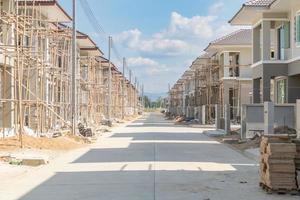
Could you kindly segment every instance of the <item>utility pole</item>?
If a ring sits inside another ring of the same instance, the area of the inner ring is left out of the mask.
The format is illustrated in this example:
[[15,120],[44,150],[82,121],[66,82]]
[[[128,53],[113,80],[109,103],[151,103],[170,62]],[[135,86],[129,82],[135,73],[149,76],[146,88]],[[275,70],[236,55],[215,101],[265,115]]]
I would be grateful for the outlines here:
[[112,38],[113,37],[109,36],[109,42],[108,46],[109,44],[108,57],[108,73],[109,77],[108,82],[108,110],[107,108],[108,112],[108,125],[111,126],[111,104],[112,106],[111,102],[112,98],[111,99],[112,91],[112,78],[111,61],[111,52],[112,42]]
[[135,77],[134,81],[135,79],[134,88],[134,114],[136,114],[136,110],[137,106],[136,107],[137,103],[137,77]]
[[123,58],[123,68],[122,72],[123,74],[123,78],[122,93],[122,119],[124,119],[125,115],[125,84],[126,80],[125,71],[126,60],[127,59]]
[[129,82],[130,86],[129,89],[130,87],[129,92],[129,99],[130,113],[132,110],[132,87],[133,89],[132,85],[131,80],[132,82],[132,72],[133,71],[129,70]]
[[168,85],[168,112],[170,112],[171,106],[171,91],[170,82]]
[[72,107],[71,105],[72,111],[72,134],[76,134],[76,94],[76,74],[77,62],[76,43],[76,0],[73,0],[73,17],[72,36],[72,96],[72,103],[71,101]]
[[142,83],[142,110],[144,111],[145,106],[144,97],[144,86]]

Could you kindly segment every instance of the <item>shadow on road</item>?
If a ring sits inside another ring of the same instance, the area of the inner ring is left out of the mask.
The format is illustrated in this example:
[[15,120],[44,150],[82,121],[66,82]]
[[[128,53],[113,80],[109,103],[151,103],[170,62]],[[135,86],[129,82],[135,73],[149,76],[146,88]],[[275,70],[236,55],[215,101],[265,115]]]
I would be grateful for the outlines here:
[[[121,142],[123,147],[105,148],[100,144],[93,148],[58,172],[52,177],[21,198],[31,200],[36,199],[40,200],[65,199],[130,200],[180,200],[213,199],[220,200],[243,199],[248,200],[281,199],[267,196],[258,189],[258,168],[255,162],[202,134],[185,127],[177,127],[163,120],[161,115],[153,114],[144,120],[137,120],[133,124],[140,123],[144,125],[133,126],[127,126],[124,131],[120,131],[107,138],[105,142]],[[157,129],[151,130],[152,124],[160,124],[152,126]],[[253,195],[244,196],[249,193]]]

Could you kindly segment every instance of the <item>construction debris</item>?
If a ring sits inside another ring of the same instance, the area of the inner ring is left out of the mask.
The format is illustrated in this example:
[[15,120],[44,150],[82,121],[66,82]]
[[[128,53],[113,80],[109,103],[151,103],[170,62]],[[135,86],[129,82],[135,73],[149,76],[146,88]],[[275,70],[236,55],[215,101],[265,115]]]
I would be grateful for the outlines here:
[[79,132],[82,136],[87,137],[93,137],[93,133],[91,128],[87,127],[86,128],[83,124],[79,123],[78,126]]
[[283,135],[272,135],[270,136],[265,136],[262,138],[260,150],[261,154],[260,165],[260,186],[268,192],[289,193],[297,190],[296,175],[296,171],[295,164],[294,160],[296,156],[296,146],[291,140],[289,136]]

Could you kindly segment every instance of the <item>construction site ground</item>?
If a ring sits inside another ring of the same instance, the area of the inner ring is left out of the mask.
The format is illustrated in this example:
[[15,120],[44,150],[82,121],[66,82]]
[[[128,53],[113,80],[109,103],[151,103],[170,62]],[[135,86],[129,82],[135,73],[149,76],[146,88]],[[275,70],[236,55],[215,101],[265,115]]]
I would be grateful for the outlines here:
[[42,165],[38,167],[23,165],[18,162],[13,162],[10,160],[16,160],[13,158],[40,159],[45,160],[48,164],[56,161],[56,159],[60,157],[62,158],[69,153],[75,152],[84,149],[88,148],[96,139],[97,142],[97,137],[108,133],[117,127],[124,126],[134,120],[138,118],[138,116],[133,116],[131,117],[127,117],[123,120],[113,124],[112,129],[106,126],[102,126],[99,128],[102,132],[97,134],[94,138],[90,138],[88,139],[80,136],[76,136],[68,134],[60,137],[55,138],[39,137],[33,137],[26,135],[22,135],[22,142],[23,146],[21,149],[21,145],[19,136],[4,138],[0,138],[0,180],[10,180],[17,179],[23,175],[32,173],[32,171],[45,167],[47,165]]
[[0,187],[0,199],[11,200],[9,199],[52,200],[80,199],[111,200],[194,200],[230,200],[234,199],[253,200],[266,200],[299,199],[299,196],[267,194],[259,188],[259,167],[256,161],[202,133],[205,129],[176,125],[171,120],[165,120],[160,113],[150,113],[127,125],[114,128],[113,132],[104,134],[93,144],[67,152],[55,159],[47,165],[29,170],[27,173],[5,179],[1,178]]

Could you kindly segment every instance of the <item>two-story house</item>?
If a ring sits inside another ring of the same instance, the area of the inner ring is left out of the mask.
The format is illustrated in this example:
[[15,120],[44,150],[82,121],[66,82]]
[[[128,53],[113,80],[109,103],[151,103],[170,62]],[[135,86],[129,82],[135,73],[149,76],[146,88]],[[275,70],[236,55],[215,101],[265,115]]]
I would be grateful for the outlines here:
[[[251,52],[252,35],[252,31],[249,29],[242,29],[220,38],[216,40],[211,42],[205,50],[205,51],[210,52],[214,52],[213,59],[216,59],[216,65],[210,65],[209,69],[211,76],[211,88],[212,92],[215,86],[218,86],[218,92],[214,92],[210,96],[213,100],[212,104],[220,104],[223,109],[226,104],[230,106],[231,119],[239,121],[241,110],[241,105],[251,103],[252,81],[251,70],[250,65],[251,67],[252,50]],[[214,100],[217,98],[219,100]],[[212,83],[216,82],[216,84]]]
[[272,101],[279,104],[290,103],[295,103],[300,97],[300,16],[300,1],[296,0],[252,0],[243,4],[241,8],[229,22],[233,25],[252,26],[252,67],[253,89],[253,103],[261,103],[267,101]]

